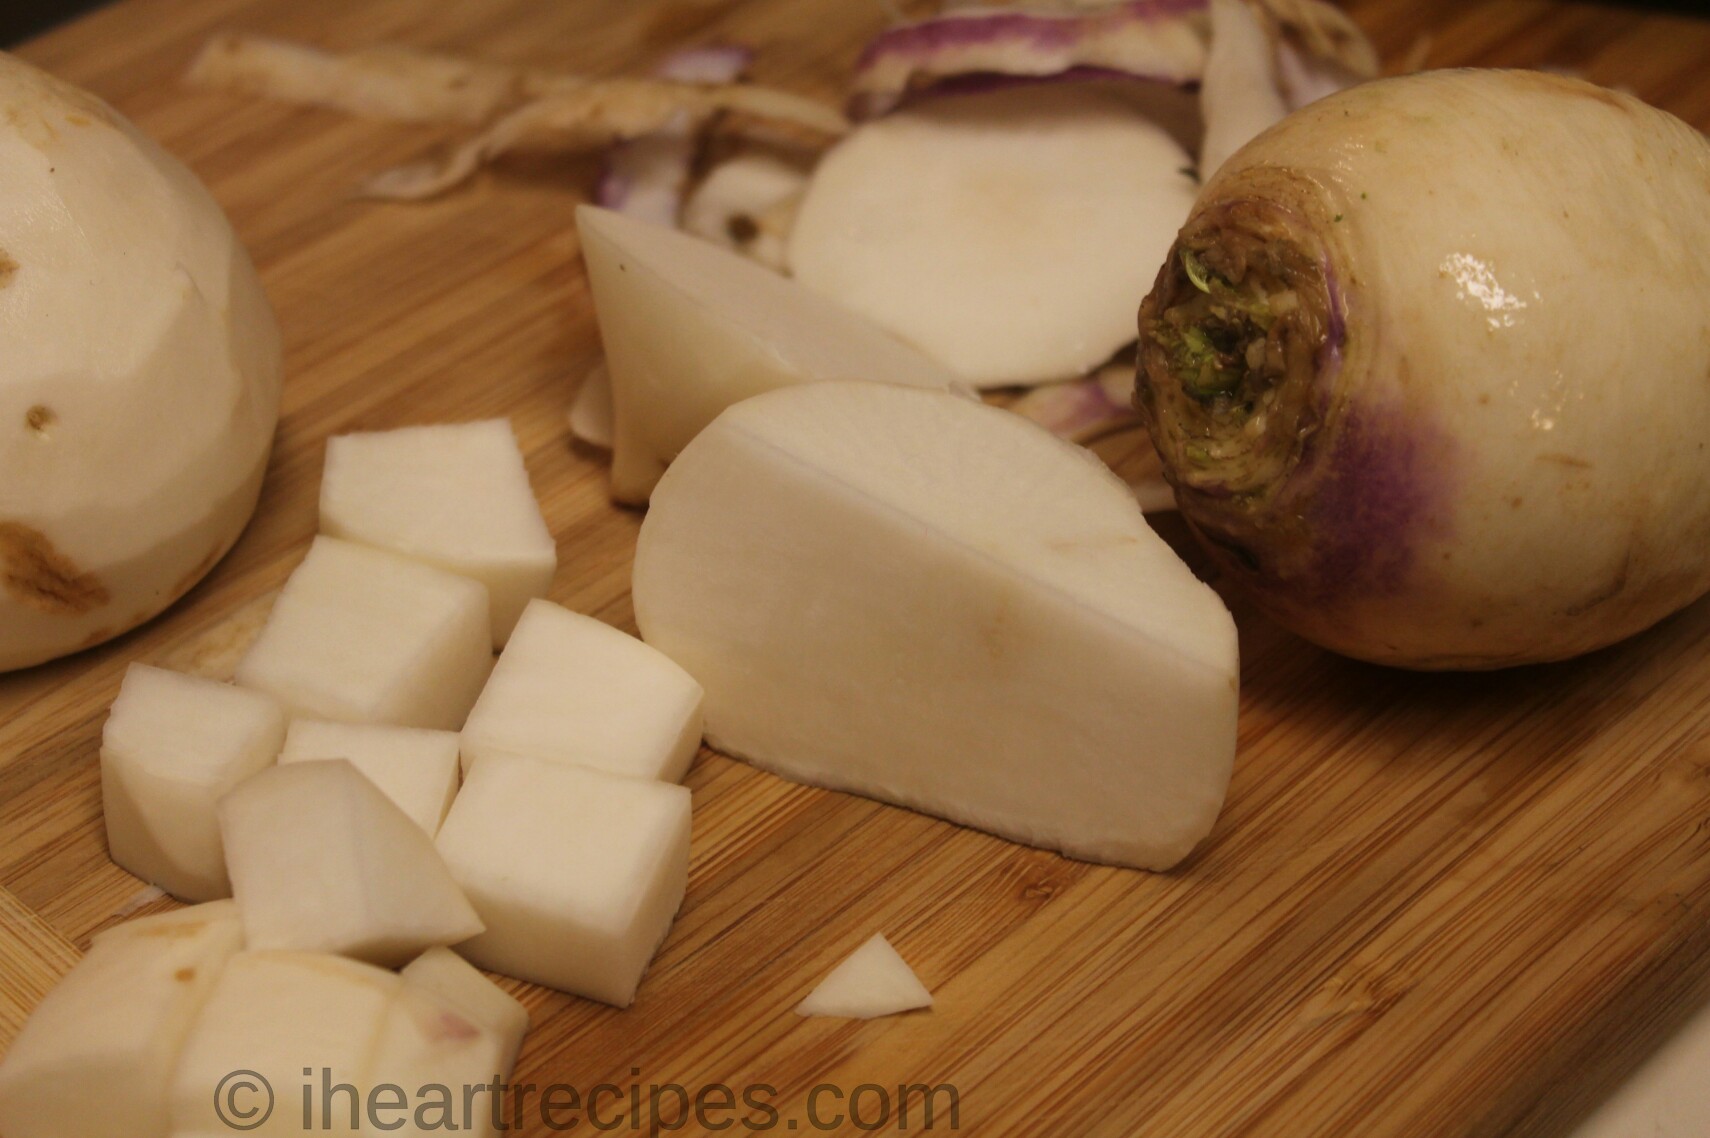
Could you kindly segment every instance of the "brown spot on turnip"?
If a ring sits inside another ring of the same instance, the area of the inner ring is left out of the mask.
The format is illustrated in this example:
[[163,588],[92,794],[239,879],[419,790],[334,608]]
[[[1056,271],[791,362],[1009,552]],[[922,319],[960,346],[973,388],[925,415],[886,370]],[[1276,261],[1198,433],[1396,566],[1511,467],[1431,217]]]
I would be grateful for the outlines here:
[[192,967],[186,967],[178,970],[174,975],[175,980],[182,983],[190,983],[196,978],[196,969]]
[[25,425],[30,432],[39,438],[46,439],[49,435],[49,429],[58,422],[56,413],[50,408],[44,405],[37,404],[28,409],[25,415]]
[[730,239],[739,246],[748,246],[761,234],[759,224],[749,215],[738,213],[731,216],[726,223],[726,232]]
[[77,616],[108,604],[111,594],[95,575],[83,572],[40,531],[17,522],[0,522],[0,585],[20,603],[54,615]]
[[1594,465],[1588,460],[1560,452],[1549,452],[1538,456],[1536,460],[1572,468],[1589,469]]
[[1630,545],[1623,555],[1622,559],[1610,581],[1583,600],[1562,609],[1564,615],[1577,617],[1616,598],[1625,590],[1630,577],[1634,556],[1633,550]]
[[1481,393],[1478,398],[1479,405],[1483,406],[1491,404],[1491,396],[1487,393]]
[[83,641],[79,647],[83,648],[92,647],[112,638],[115,632],[109,627],[103,626],[91,632]]
[[1523,505],[1523,498],[1516,496],[1510,500],[1510,507],[1513,509],[1520,509]]
[[4,251],[0,249],[0,289],[9,285],[19,269],[19,265]]

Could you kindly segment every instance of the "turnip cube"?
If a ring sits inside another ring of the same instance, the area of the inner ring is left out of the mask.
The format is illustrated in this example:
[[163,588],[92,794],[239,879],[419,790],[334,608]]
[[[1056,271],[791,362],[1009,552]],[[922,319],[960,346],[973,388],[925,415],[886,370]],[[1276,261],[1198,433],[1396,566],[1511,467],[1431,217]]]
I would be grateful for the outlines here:
[[455,732],[362,724],[345,724],[299,718],[290,722],[279,761],[283,763],[332,758],[345,758],[430,836],[436,833],[457,791],[459,770],[459,737]]
[[228,900],[132,922],[97,938],[86,957],[40,1002],[0,1064],[0,1132],[10,1138],[166,1138],[169,1122],[167,1086],[191,1026],[228,959],[243,946],[236,907]]
[[868,1019],[931,1006],[933,997],[883,934],[876,933],[829,973],[795,1009],[799,1015]]
[[231,893],[220,837],[215,804],[224,793],[275,760],[285,733],[285,713],[271,696],[142,664],[131,664],[103,731],[100,757],[104,816],[110,855],[119,866],[182,899],[194,901],[227,897]]
[[681,780],[700,744],[702,724],[702,688],[683,669],[649,645],[598,620],[540,600],[531,602],[468,718],[461,738],[465,765],[486,755],[517,755],[586,765],[615,773],[675,782]]
[[439,834],[438,847],[487,926],[487,932],[457,947],[462,954],[481,967],[620,1006],[631,1003],[644,970],[668,930],[683,897],[687,878],[690,824],[690,793],[682,786],[614,775],[584,767],[521,757],[490,756],[476,760]]
[[258,640],[237,666],[237,683],[276,696],[294,716],[454,730],[461,725],[491,667],[491,641],[486,588],[479,582],[388,552],[324,536],[316,538],[307,556],[287,581]]
[[481,931],[481,922],[447,870],[430,837],[348,761],[337,759],[281,764],[254,777],[221,800],[219,813],[234,888],[250,948],[312,950],[341,953],[385,965],[398,965],[430,946],[456,943]]
[[532,491],[522,455],[508,421],[499,419],[464,424],[423,426],[334,437],[328,443],[320,499],[321,532],[389,550],[483,582],[488,587],[493,645],[502,647],[529,599],[546,595],[556,568],[556,548]]
[[496,1034],[505,1042],[502,1069],[508,1073],[512,1068],[529,1024],[528,1013],[522,1004],[490,980],[458,954],[447,948],[437,947],[428,950],[400,971],[406,983],[430,991],[458,1009],[480,1027]]
[[[488,1092],[466,1096],[465,1089],[504,1082],[509,1076],[527,1019],[522,1007],[455,954],[441,949],[442,956],[414,963],[402,973],[404,984],[388,1012],[369,1080],[376,1102],[402,1103],[413,1109],[374,1113],[375,1131],[426,1135],[446,1128],[436,1123],[453,1120],[470,1134],[489,1135],[505,1120],[504,1100]],[[424,1126],[388,1130],[387,1123],[414,1120],[421,1088],[432,1085],[452,1089],[452,1110],[441,1120],[431,1107]]]
[[[199,1138],[228,1135],[241,1128],[251,1134],[358,1133],[363,1117],[362,1102],[386,1017],[403,983],[396,974],[353,960],[315,953],[247,950],[229,960],[191,1033],[171,1086],[171,1113],[174,1135]],[[272,1113],[264,1119],[245,1113],[265,1106],[269,1097],[227,1081],[237,1072],[253,1072],[271,1086]],[[310,1126],[304,1127],[305,1087],[311,1108]]]
[[932,391],[847,382],[782,389],[739,404],[700,434],[659,483],[639,539],[632,584],[642,634],[705,685],[707,737],[714,746],[800,781],[863,793],[1085,859],[1149,868],[1174,865],[1209,831],[1221,806],[1234,758],[1238,679],[1236,634],[1228,610],[1145,524],[1127,487],[1088,453],[1011,413]]

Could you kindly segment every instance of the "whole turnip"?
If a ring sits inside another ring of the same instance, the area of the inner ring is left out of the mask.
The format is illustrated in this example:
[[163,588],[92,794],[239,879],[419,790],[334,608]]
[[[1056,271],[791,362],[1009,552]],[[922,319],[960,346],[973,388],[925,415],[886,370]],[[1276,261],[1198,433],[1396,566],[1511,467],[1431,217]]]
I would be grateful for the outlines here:
[[1323,646],[1367,660],[1419,668],[1487,668],[1572,656],[1630,636],[1710,589],[1710,142],[1680,121],[1633,98],[1565,77],[1529,72],[1441,71],[1362,85],[1299,111],[1237,152],[1205,187],[1141,311],[1141,364],[1136,398],[1189,523],[1221,565],[1279,622]]

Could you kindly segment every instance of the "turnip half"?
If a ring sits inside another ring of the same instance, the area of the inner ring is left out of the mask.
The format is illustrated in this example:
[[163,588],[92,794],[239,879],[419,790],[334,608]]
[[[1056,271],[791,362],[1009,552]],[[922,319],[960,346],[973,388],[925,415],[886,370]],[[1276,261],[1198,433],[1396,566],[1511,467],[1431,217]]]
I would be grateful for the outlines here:
[[1577,655],[1644,629],[1710,588],[1710,219],[1710,142],[1680,121],[1625,95],[1542,72],[1441,71],[1362,85],[1307,106],[1240,149],[1205,188],[1141,312],[1139,403],[1184,513],[1218,563],[1282,623],[1321,645],[1363,659],[1422,668],[1484,668]]

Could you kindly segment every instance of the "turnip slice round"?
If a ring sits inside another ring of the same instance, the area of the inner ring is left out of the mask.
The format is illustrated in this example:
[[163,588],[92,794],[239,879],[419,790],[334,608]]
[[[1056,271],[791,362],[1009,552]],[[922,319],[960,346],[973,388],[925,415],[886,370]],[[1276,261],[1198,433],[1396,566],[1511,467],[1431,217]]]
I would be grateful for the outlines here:
[[928,387],[949,387],[954,377],[920,353],[830,301],[734,253],[690,235],[590,206],[581,206],[577,218],[611,378],[614,419],[612,494],[619,502],[644,503],[665,467],[688,442],[725,407],[749,396],[787,384],[813,380],[868,379]]
[[826,154],[811,180],[789,240],[789,262],[798,280],[916,345],[971,384],[989,386],[1045,381],[1083,374],[1135,337],[1134,315],[1194,198],[1188,156],[1167,132],[1092,83],[1007,90],[940,100],[862,126]]
[[1212,38],[1200,93],[1205,132],[1200,149],[1199,172],[1202,179],[1209,179],[1225,160],[1245,143],[1286,116],[1289,110],[1278,80],[1272,41],[1254,11],[1244,0],[1211,0]]
[[1127,487],[1087,452],[1006,411],[944,393],[873,384],[798,385],[733,406],[691,443],[661,481],[641,530],[633,580],[635,615],[645,638],[679,663],[706,688],[706,734],[713,746],[799,781],[869,795],[1084,859],[1156,869],[1177,863],[1209,831],[1224,796],[1236,742],[1237,650],[1234,624],[1220,601],[1145,524]]

